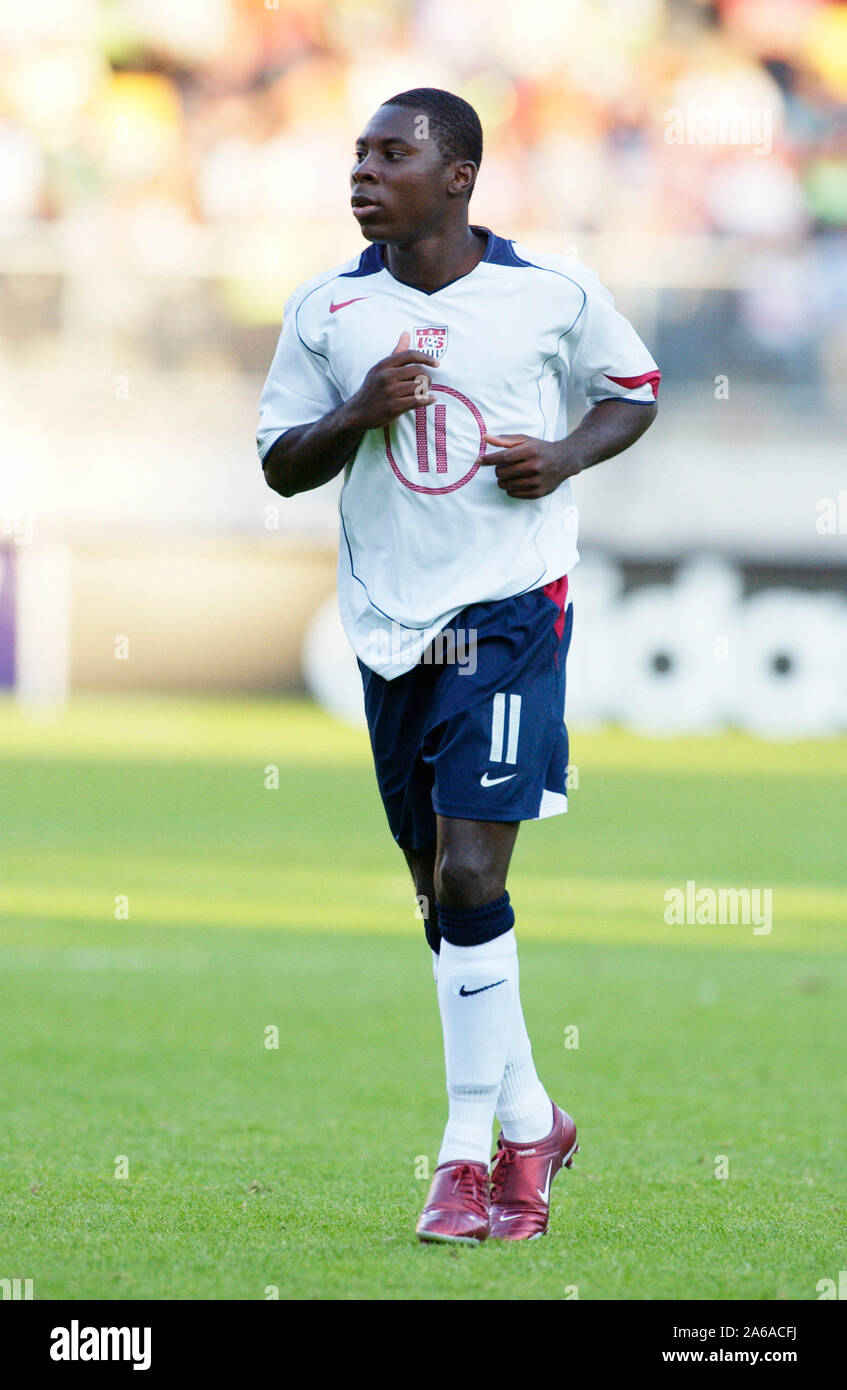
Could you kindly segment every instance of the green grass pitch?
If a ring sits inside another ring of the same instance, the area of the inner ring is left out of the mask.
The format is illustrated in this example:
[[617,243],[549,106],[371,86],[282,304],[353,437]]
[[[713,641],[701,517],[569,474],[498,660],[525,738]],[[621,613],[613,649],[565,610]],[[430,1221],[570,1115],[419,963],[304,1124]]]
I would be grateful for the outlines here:
[[[736,735],[663,743],[611,731],[572,738],[579,779],[568,816],[521,828],[510,881],[521,951],[522,994],[539,1070],[551,1094],[577,1117],[581,1147],[574,1169],[554,1183],[551,1235],[537,1244],[421,1248],[413,1236],[444,1122],[443,1060],[431,969],[404,864],[386,829],[364,737],[298,702],[118,697],[78,700],[57,723],[26,723],[9,702],[0,707],[2,829],[0,991],[4,1059],[0,1135],[0,1278],[32,1278],[37,1299],[349,1299],[617,1299],[817,1299],[816,1284],[847,1265],[844,1140],[847,868],[844,784],[847,741],[772,746]],[[773,889],[773,927],[666,925],[664,893],[691,878],[699,886]]]

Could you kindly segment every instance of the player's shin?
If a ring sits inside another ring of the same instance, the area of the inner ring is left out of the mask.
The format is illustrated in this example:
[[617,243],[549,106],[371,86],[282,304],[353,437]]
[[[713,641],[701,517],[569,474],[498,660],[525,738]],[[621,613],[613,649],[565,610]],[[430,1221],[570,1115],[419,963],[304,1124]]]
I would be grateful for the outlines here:
[[508,895],[504,893],[499,899],[478,909],[460,911],[439,905],[441,940],[437,978],[438,997],[443,1029],[449,1115],[438,1159],[439,1165],[455,1160],[488,1163],[491,1149],[494,1111],[501,1088],[512,1024],[517,985],[517,954]]

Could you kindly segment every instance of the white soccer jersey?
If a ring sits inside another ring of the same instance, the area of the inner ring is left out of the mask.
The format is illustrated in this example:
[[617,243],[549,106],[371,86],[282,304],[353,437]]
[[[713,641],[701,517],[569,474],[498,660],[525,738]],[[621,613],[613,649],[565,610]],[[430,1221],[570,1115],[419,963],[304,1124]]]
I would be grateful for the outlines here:
[[374,364],[390,354],[404,331],[411,333],[411,346],[440,360],[431,374],[436,403],[407,412],[388,427],[368,430],[347,470],[340,498],[339,603],[344,629],[356,653],[372,669],[389,680],[412,668],[435,635],[468,604],[514,596],[563,576],[578,560],[576,511],[568,481],[542,500],[512,499],[498,485],[495,472],[478,462],[488,449],[483,434],[525,434],[553,442],[567,435],[566,390],[570,379],[592,404],[607,398],[652,402],[661,376],[652,357],[592,271],[557,255],[537,255],[480,227],[489,239],[484,257],[471,272],[430,295],[396,280],[383,263],[383,245],[374,242],[357,258],[302,284],[287,302],[279,341],[261,399],[258,444],[261,459],[287,428],[312,422],[353,396]]

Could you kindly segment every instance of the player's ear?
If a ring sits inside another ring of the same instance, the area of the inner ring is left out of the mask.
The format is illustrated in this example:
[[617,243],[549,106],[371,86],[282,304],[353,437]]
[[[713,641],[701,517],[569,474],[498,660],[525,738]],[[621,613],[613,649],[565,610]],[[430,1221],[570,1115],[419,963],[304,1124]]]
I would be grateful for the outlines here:
[[452,196],[464,196],[469,197],[473,190],[478,170],[478,166],[472,161],[467,160],[454,163],[453,167],[447,187],[448,193]]

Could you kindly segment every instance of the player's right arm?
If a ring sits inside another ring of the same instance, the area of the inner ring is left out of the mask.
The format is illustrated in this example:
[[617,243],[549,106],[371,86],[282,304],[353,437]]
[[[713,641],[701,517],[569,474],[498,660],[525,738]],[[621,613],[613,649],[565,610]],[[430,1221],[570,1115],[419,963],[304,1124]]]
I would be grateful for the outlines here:
[[354,455],[366,430],[387,426],[408,410],[434,403],[425,369],[438,367],[437,359],[409,349],[410,335],[404,331],[392,353],[371,367],[357,393],[312,422],[288,427],[272,444],[262,460],[264,475],[270,488],[286,498],[318,487],[334,478]]

